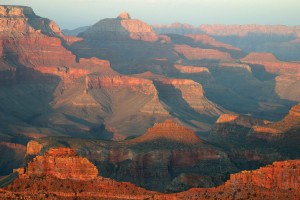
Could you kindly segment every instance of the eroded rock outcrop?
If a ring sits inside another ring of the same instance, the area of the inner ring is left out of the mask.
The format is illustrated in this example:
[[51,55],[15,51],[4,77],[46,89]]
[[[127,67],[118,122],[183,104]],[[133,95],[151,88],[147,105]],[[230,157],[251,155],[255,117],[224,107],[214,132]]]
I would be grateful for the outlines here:
[[160,92],[164,94],[169,96],[174,99],[177,98],[180,103],[181,98],[192,108],[196,111],[200,113],[212,116],[218,116],[223,113],[227,111],[226,110],[210,101],[204,96],[204,90],[201,84],[198,83],[192,80],[186,79],[174,79],[167,78],[163,79],[158,79],[157,82],[158,87]]
[[49,176],[54,177],[60,179],[88,180],[95,179],[98,175],[98,171],[96,167],[90,162],[85,158],[80,157],[76,155],[76,153],[73,149],[67,148],[53,148],[48,151],[42,156],[36,156],[33,161],[28,163],[27,169],[18,169],[20,179],[21,178],[33,178],[37,177],[40,178]]
[[139,109],[142,113],[164,115],[168,115],[168,113],[165,109],[161,104],[158,95],[158,93],[153,83],[153,81],[146,79],[127,76],[123,76],[116,73],[115,72],[113,76],[111,72],[111,75],[90,75],[86,77],[86,87],[88,91],[96,89],[100,89],[105,91],[109,91],[110,94],[128,90],[144,98],[143,96],[149,97],[151,99],[147,102],[145,102],[143,106]]
[[196,66],[190,66],[175,64],[174,67],[182,73],[192,74],[195,73],[209,73],[209,72],[208,68],[204,67]]
[[152,81],[146,79],[142,79],[126,76],[120,76],[122,75],[114,76],[104,76],[100,77],[96,75],[96,76],[91,75],[91,77],[90,75],[86,81],[88,90],[89,89],[102,89],[100,88],[107,89],[114,89],[118,90],[123,88],[127,88],[135,92],[141,92],[145,94],[155,94],[156,90],[154,86]]
[[285,190],[293,190],[298,191],[298,195],[300,195],[299,190],[300,192],[300,183],[299,179],[300,173],[300,160],[288,160],[290,161],[275,162],[271,165],[265,166],[267,167],[262,167],[256,170],[250,171],[243,171],[239,173],[230,175],[230,179],[225,184],[225,186],[247,186],[260,187],[270,189],[275,188]]
[[26,154],[32,156],[40,155],[41,151],[43,147],[44,146],[36,141],[29,141],[27,145]]
[[2,24],[0,31],[0,35],[9,34],[7,35],[21,36],[21,34],[34,33],[38,33],[42,32],[44,34],[49,35],[62,36],[60,29],[57,24],[53,22],[48,19],[37,16],[32,9],[32,8],[24,6],[0,6],[0,19],[1,17],[0,24]]
[[[53,144],[62,144],[74,149],[80,155],[87,158],[96,165],[100,175],[108,178],[112,178],[121,181],[128,181],[142,187],[158,191],[181,191],[198,184],[204,187],[212,184],[218,185],[223,183],[227,172],[235,172],[236,169],[225,153],[211,146],[206,144],[192,131],[172,121],[168,120],[166,122],[157,124],[146,132],[145,135],[134,138],[121,141],[88,140],[72,138],[42,138],[35,141],[43,145],[43,151],[53,148]],[[200,178],[192,182],[187,179],[183,179],[180,181],[176,181],[178,176],[185,176],[189,177],[193,175],[208,176],[213,179],[205,178]],[[185,187],[181,187],[181,182],[185,180]]]
[[203,189],[192,189],[185,192],[174,194],[167,195],[163,196],[159,196],[155,199],[203,199],[201,198],[210,199],[271,199],[291,199],[295,200],[300,198],[300,184],[299,180],[300,170],[300,160],[290,160],[288,161],[276,162],[271,165],[266,166],[256,170],[250,171],[245,171],[235,174],[231,175],[229,180],[223,185],[215,188]]
[[272,140],[284,137],[289,137],[289,134],[283,134],[291,129],[300,127],[300,104],[299,104],[292,107],[289,112],[282,120],[263,126],[254,126],[252,130],[251,134],[256,137],[268,140]]
[[176,123],[171,120],[166,120],[165,122],[156,124],[151,128],[149,128],[147,132],[143,135],[133,140],[132,142],[148,142],[163,139],[174,141],[181,143],[193,144],[201,142],[201,141],[197,135],[192,131]]
[[218,119],[216,122],[216,124],[234,124],[242,126],[249,128],[256,125],[262,125],[269,124],[270,122],[266,120],[263,120],[257,119],[253,117],[244,115],[230,114],[222,114]]
[[[276,162],[271,165],[252,171],[245,171],[231,175],[229,180],[224,184],[220,186],[212,188],[194,188],[187,191],[173,194],[163,194],[146,190],[129,183],[117,182],[113,180],[100,177],[92,180],[85,180],[77,181],[66,179],[59,179],[50,177],[30,179],[18,179],[8,186],[0,190],[0,197],[13,199],[38,197],[41,199],[57,198],[61,199],[76,198],[83,198],[136,199],[170,200],[173,199],[230,199],[273,199],[286,199],[297,200],[300,196],[300,184],[299,180],[300,168],[300,164],[299,160],[287,160],[289,161]],[[196,180],[188,180],[189,176],[183,175],[178,178],[178,182],[192,182]],[[200,176],[195,179],[205,179],[206,178]]]
[[[19,6],[0,6],[3,11],[0,17],[0,24],[3,24],[0,29],[0,34],[1,54],[6,56],[3,57],[11,64],[10,59],[14,59],[14,64],[17,68],[24,67],[32,68],[37,71],[48,74],[56,75],[65,80],[70,80],[74,81],[77,78],[96,71],[95,65],[97,66],[99,63],[93,65],[94,61],[92,59],[88,67],[83,64],[76,62],[76,56],[70,51],[63,46],[63,42],[72,43],[76,41],[80,41],[80,38],[72,38],[63,36],[58,26],[51,20],[37,16],[30,7]],[[99,65],[108,65],[103,63],[102,63]],[[2,49],[6,49],[4,53]]]

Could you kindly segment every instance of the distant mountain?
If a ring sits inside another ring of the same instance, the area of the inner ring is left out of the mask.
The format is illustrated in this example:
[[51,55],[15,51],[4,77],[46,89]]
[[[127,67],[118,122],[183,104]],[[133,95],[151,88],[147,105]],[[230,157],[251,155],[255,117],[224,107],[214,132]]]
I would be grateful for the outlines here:
[[213,37],[218,40],[232,45],[240,48],[246,52],[270,52],[274,54],[279,58],[283,60],[295,61],[299,61],[300,49],[300,45],[299,41],[300,35],[300,27],[298,26],[288,27],[290,26],[276,25],[208,25],[205,24],[198,27],[191,26],[186,24],[175,23],[170,25],[153,25],[154,30],[159,34],[169,34],[171,33],[184,35],[189,34],[206,34]]
[[84,27],[80,27],[73,29],[62,29],[62,33],[65,35],[70,36],[76,36],[80,33],[84,32],[89,28],[91,27],[89,26],[82,26]]

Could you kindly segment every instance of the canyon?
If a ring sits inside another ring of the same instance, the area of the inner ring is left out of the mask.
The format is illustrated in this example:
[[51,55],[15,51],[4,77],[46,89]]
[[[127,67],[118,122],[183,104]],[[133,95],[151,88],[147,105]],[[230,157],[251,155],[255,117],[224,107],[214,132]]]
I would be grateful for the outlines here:
[[29,198],[52,199],[95,198],[114,199],[299,199],[299,164],[300,98],[299,27],[248,25],[203,25],[195,27],[186,24],[150,25],[123,12],[116,17],[103,19],[92,25],[79,30],[77,35],[65,35],[57,24],[49,19],[38,16],[29,6],[0,6],[0,197],[14,199]]

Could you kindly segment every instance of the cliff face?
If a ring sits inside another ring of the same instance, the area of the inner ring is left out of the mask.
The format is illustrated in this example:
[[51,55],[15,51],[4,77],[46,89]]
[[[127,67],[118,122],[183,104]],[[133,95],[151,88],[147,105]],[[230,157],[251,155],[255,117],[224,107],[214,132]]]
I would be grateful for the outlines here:
[[42,144],[39,143],[35,141],[29,141],[27,144],[26,154],[30,156],[33,156],[40,155],[41,151],[43,147]]
[[216,122],[216,124],[233,124],[243,126],[249,128],[250,128],[255,125],[264,125],[269,123],[271,123],[265,120],[262,120],[254,118],[250,116],[246,116],[234,114],[222,114],[218,119]]
[[299,180],[299,173],[300,164],[299,160],[288,160],[290,161],[276,162],[271,165],[252,171],[244,171],[230,176],[230,179],[223,185],[215,188],[203,189],[192,189],[188,191],[177,194],[173,194],[162,196],[158,195],[159,199],[170,199],[174,198],[179,199],[201,199],[199,198],[212,199],[218,198],[223,199],[270,199],[297,199],[300,197],[299,188],[300,183]]
[[[180,98],[181,99],[184,100],[191,108],[200,113],[203,114],[210,116],[218,116],[222,113],[227,111],[224,109],[210,101],[204,96],[204,91],[202,85],[192,80],[186,79],[173,79],[167,78],[165,79],[161,79],[157,81],[157,83],[159,90],[166,99],[170,101],[174,101],[177,96],[177,102],[181,102]],[[182,102],[183,106],[184,102]]]
[[118,75],[120,76],[104,76],[100,77],[96,76],[91,76],[86,80],[88,89],[99,89],[101,88],[111,90],[109,89],[113,89],[118,90],[123,88],[127,88],[133,91],[134,92],[140,92],[146,94],[152,94],[156,95],[156,90],[154,86],[152,81],[145,79],[134,78],[132,77],[126,76],[122,76]]
[[50,176],[60,179],[86,180],[95,179],[98,175],[98,171],[96,167],[85,158],[77,156],[74,150],[69,148],[52,148],[42,156],[36,156],[33,161],[28,163],[28,165],[25,170],[21,168],[18,170],[20,178],[33,178],[37,177],[38,178]]
[[[76,155],[75,151],[73,149],[60,147],[61,148],[52,148],[42,156],[35,157],[32,162],[28,163],[28,167],[25,169],[21,168],[17,170],[19,177],[10,185],[4,189],[0,189],[0,197],[3,198],[18,199],[21,195],[26,199],[31,198],[50,199],[49,198],[59,199],[70,198],[86,198],[129,199],[135,198],[136,199],[144,199],[151,196],[155,193],[136,186],[130,183],[120,182],[98,176],[98,170],[94,165],[85,158]],[[19,192],[19,195],[14,194]]]
[[[194,188],[187,191],[174,194],[164,194],[148,191],[129,183],[117,182],[113,180],[100,177],[89,180],[83,180],[61,179],[50,177],[37,178],[33,179],[29,178],[21,178],[17,179],[11,184],[3,189],[0,189],[0,197],[13,199],[38,197],[41,199],[57,198],[61,199],[78,198],[104,198],[115,199],[119,198],[126,199],[151,199],[155,200],[182,199],[213,199],[217,198],[224,199],[274,199],[290,199],[294,200],[299,199],[300,195],[300,181],[299,183],[300,165],[299,160],[288,160],[290,161],[276,162],[271,165],[252,171],[244,171],[230,176],[230,179],[224,184],[220,186],[212,188]],[[188,180],[188,176],[181,176],[178,180]],[[197,179],[204,178],[199,176]]]
[[[63,45],[64,38],[60,31],[59,27],[53,22],[47,19],[37,16],[30,7],[14,6],[1,6],[2,14],[0,17],[0,23],[4,25],[0,27],[1,54],[5,62],[15,66],[16,68],[27,67],[32,68],[42,73],[50,74],[59,76],[63,79],[74,79],[92,72],[92,68],[77,69],[84,66],[76,62],[76,59],[72,52],[67,50]],[[73,40],[66,38],[66,42],[73,42]]]
[[264,66],[264,67],[267,72],[279,74],[289,74],[300,73],[300,64],[296,63],[291,63],[279,61],[272,53],[249,53],[245,58],[241,59],[241,61],[246,63],[260,65]]
[[20,6],[0,6],[0,19],[1,17],[0,23],[4,26],[1,26],[0,31],[0,35],[7,34],[12,35],[13,32],[16,37],[16,33],[19,37],[21,34],[28,33],[38,33],[42,32],[43,34],[50,35],[54,35],[56,36],[61,35],[60,28],[53,22],[47,19],[37,16],[30,7]]
[[[151,123],[168,114],[160,103],[154,86],[151,81],[122,76],[118,73],[110,68],[110,62],[93,57],[88,59],[79,57],[77,60],[75,55],[65,47],[67,44],[71,45],[82,41],[84,39],[73,37],[66,37],[61,34],[59,28],[51,21],[35,15],[32,9],[26,7],[12,6],[2,6],[3,13],[0,17],[0,21],[3,25],[0,29],[0,51],[1,55],[0,62],[0,82],[8,84],[22,83],[23,86],[14,86],[16,91],[21,87],[29,87],[21,90],[30,90],[33,86],[29,84],[34,81],[42,85],[42,91],[47,90],[48,95],[45,101],[40,101],[38,105],[51,112],[42,112],[38,109],[26,114],[22,113],[23,109],[14,108],[13,106],[3,106],[9,109],[14,109],[19,110],[20,114],[30,117],[34,116],[30,122],[39,124],[43,127],[47,124],[51,126],[60,127],[58,132],[70,133],[79,132],[83,137],[91,132],[97,137],[98,132],[94,134],[97,124],[102,124],[105,119],[109,127],[116,132],[120,131],[125,134],[129,134],[132,129],[136,131],[130,134],[135,134],[140,133],[147,129]],[[130,20],[124,24],[133,34],[140,35],[141,32],[151,35],[151,29],[145,24],[137,20],[125,19],[121,17],[115,20],[120,22]],[[69,118],[65,117],[66,115],[75,116],[89,121],[89,126],[85,123],[77,121],[75,122]],[[128,121],[129,124],[124,125],[119,122],[128,117],[135,118],[136,126],[132,126],[132,122]],[[116,109],[124,113],[116,116]],[[128,107],[132,108],[132,112],[126,113]],[[9,14],[13,9],[18,14]],[[112,101],[108,101],[107,98],[112,98]],[[24,98],[24,94],[18,94]],[[21,97],[16,101],[22,101]],[[159,116],[153,118],[153,114]],[[68,127],[73,127],[71,131]],[[118,31],[114,29],[110,31]],[[118,90],[110,90],[113,88]],[[7,105],[6,101],[3,105]],[[131,105],[135,102],[134,106]]]
[[237,186],[241,185],[241,186],[245,185],[261,187],[269,189],[275,188],[285,190],[293,189],[299,192],[300,186],[299,178],[300,170],[299,168],[300,164],[299,160],[291,161],[276,162],[271,165],[266,166],[261,168],[257,170],[249,171],[244,171],[236,174],[232,174],[229,180],[224,184],[227,186]]
[[265,139],[270,140],[272,140],[285,137],[287,139],[289,138],[289,134],[283,134],[286,132],[292,129],[299,128],[300,126],[300,104],[299,104],[292,107],[287,115],[281,120],[277,122],[271,123],[267,125],[263,126],[254,126],[252,132],[252,134],[256,137]]
[[[96,165],[100,175],[108,178],[112,178],[121,181],[129,181],[137,185],[151,190],[162,191],[181,191],[196,185],[203,187],[222,184],[228,171],[233,172],[237,170],[229,160],[225,153],[209,145],[204,144],[194,132],[170,120],[168,120],[163,123],[158,123],[151,128],[143,135],[136,138],[116,142],[112,141],[90,140],[77,139],[73,138],[64,139],[52,138],[51,141],[46,138],[42,138],[36,141],[42,145],[44,150],[51,149],[54,144],[64,144],[74,149],[80,155],[87,158]],[[191,182],[187,179],[183,179],[177,180],[178,177],[193,176],[193,175],[206,176]],[[30,144],[36,146],[35,142]]]

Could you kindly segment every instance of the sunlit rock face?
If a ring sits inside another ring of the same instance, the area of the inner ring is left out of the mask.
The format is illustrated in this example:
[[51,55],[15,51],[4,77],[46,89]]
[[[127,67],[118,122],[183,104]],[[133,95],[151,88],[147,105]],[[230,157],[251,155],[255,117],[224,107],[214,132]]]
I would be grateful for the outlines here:
[[174,141],[181,143],[193,144],[197,143],[201,143],[201,141],[199,137],[192,131],[176,123],[171,120],[166,120],[165,122],[156,124],[151,128],[149,128],[147,132],[143,135],[138,138],[134,139],[134,142],[145,142],[154,141],[160,139],[164,139]]
[[34,158],[32,162],[29,162],[27,167],[25,171],[22,171],[22,169],[19,169],[19,174],[20,178],[24,178],[45,177],[49,176],[61,179],[86,180],[90,180],[96,178],[98,175],[98,171],[96,167],[90,162],[85,158],[77,156],[74,150],[69,148],[52,148],[42,156],[38,156]]
[[91,27],[85,32],[78,36],[88,39],[102,38],[103,40],[107,39],[124,40],[129,39],[136,40],[140,40],[148,42],[154,42],[158,40],[158,37],[153,30],[151,26],[139,20],[135,19],[131,19],[130,15],[126,12],[120,14],[117,18],[113,19],[104,19],[100,21]]
[[[8,186],[0,190],[0,197],[4,199],[21,199],[19,198],[30,199],[40,197],[40,199],[47,199],[52,198],[66,199],[78,197],[86,199],[89,198],[100,198],[104,197],[110,199],[133,199],[154,199],[158,200],[187,199],[232,199],[236,198],[245,199],[264,199],[268,200],[275,199],[288,199],[295,200],[299,199],[300,193],[299,183],[300,165],[299,160],[289,160],[274,163],[270,165],[251,171],[244,171],[231,175],[229,180],[221,186],[209,188],[193,188],[183,192],[172,194],[165,194],[149,191],[129,183],[117,182],[113,180],[100,177],[90,180],[83,180],[61,179],[49,177],[39,178],[20,178],[16,180]],[[181,182],[182,188],[187,181],[192,184],[197,179],[206,179],[203,176],[193,177],[193,179],[187,175],[181,175],[176,181]]]
[[178,199],[203,199],[213,199],[217,198],[222,199],[232,199],[236,198],[245,199],[281,199],[292,199],[294,200],[299,199],[300,194],[299,191],[300,191],[299,184],[300,164],[299,160],[290,160],[288,161],[276,162],[271,165],[264,167],[251,171],[244,171],[231,175],[229,180],[225,184],[218,187],[206,189],[202,188],[196,189],[192,189],[181,193],[175,194],[165,195],[165,199],[172,199],[172,197]]

